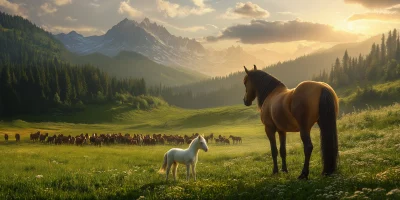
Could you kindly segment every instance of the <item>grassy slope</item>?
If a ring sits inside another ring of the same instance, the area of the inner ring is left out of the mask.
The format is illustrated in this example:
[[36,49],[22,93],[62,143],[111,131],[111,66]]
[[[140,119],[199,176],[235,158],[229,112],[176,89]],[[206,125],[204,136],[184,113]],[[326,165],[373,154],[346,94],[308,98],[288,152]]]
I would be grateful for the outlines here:
[[359,109],[364,109],[371,106],[377,108],[384,106],[390,105],[399,101],[400,99],[399,90],[400,92],[400,80],[392,81],[382,83],[370,84],[375,92],[380,94],[384,94],[387,96],[383,97],[364,99],[357,95],[358,85],[351,85],[347,87],[336,90],[337,93],[340,98],[341,104],[341,111],[346,113],[351,112],[356,108]]
[[[311,180],[306,182],[296,180],[303,162],[302,144],[297,133],[288,133],[288,161],[289,173],[271,176],[272,162],[267,140],[255,108],[239,106],[200,110],[186,110],[170,107],[164,107],[150,111],[133,111],[123,106],[104,109],[97,108],[65,118],[81,119],[106,115],[108,120],[100,119],[101,123],[83,124],[52,122],[29,123],[22,121],[0,122],[0,133],[22,133],[23,140],[20,144],[0,142],[0,151],[3,155],[0,167],[0,198],[115,198],[135,199],[141,196],[157,199],[195,199],[199,198],[212,199],[266,199],[284,198],[289,199],[334,199],[346,197],[361,198],[365,196],[377,199],[395,199],[400,196],[386,194],[393,189],[400,187],[400,159],[397,154],[400,150],[399,120],[400,114],[400,105],[395,105],[376,111],[367,111],[343,116],[339,121],[340,173],[332,178],[324,178],[320,176],[321,169],[319,151],[319,130],[313,129],[314,150],[311,162]],[[184,167],[180,166],[178,172],[181,178],[176,184],[163,182],[164,176],[156,173],[162,162],[162,156],[171,146],[142,147],[117,145],[99,148],[93,147],[59,146],[32,144],[28,141],[28,134],[37,130],[47,131],[51,133],[78,134],[82,132],[110,132],[188,134],[196,132],[207,134],[211,132],[226,135],[241,135],[244,139],[243,144],[226,146],[209,144],[210,149],[208,153],[201,152],[197,169],[199,181],[187,183],[183,181]],[[43,175],[43,178],[35,178],[36,175]]]
[[168,67],[154,62],[142,55],[134,52],[122,52],[114,57],[110,57],[97,53],[84,56],[78,56],[71,53],[64,53],[63,55],[66,60],[72,63],[79,64],[87,64],[89,63],[112,75],[123,78],[129,77],[138,78],[144,78],[149,85],[159,85],[161,82],[163,85],[174,86],[182,84],[187,84],[207,78],[207,76],[193,71]]

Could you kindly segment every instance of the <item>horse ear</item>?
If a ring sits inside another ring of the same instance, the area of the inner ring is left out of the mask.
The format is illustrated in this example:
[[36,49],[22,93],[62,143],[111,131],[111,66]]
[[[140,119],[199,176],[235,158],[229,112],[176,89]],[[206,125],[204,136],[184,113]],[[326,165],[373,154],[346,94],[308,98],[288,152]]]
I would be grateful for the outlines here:
[[249,72],[245,66],[244,67],[246,74],[248,74],[248,72]]
[[254,66],[254,70],[257,70],[257,68],[255,64]]

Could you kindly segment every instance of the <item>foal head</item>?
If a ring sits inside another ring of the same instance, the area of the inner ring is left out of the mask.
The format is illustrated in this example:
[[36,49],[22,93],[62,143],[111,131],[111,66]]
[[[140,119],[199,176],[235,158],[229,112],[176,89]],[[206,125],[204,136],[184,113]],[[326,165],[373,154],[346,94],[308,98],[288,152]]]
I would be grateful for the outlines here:
[[206,153],[208,150],[208,148],[207,143],[204,137],[200,135],[194,140],[193,141],[194,143],[195,141],[198,147],[198,149],[201,149],[205,151]]

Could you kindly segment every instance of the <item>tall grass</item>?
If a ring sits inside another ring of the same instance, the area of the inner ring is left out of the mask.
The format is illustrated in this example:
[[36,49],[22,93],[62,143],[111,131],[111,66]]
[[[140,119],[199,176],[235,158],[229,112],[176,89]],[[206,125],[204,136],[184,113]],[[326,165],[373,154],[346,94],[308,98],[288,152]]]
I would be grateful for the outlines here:
[[[371,109],[344,115],[338,121],[340,158],[339,172],[331,177],[322,177],[318,128],[311,131],[314,148],[310,164],[310,181],[300,181],[296,179],[300,173],[304,158],[301,140],[298,133],[288,133],[288,165],[289,173],[272,174],[272,160],[267,139],[255,108],[230,107],[200,110],[186,110],[170,107],[161,107],[148,111],[140,111],[114,107],[112,122],[102,123],[82,124],[51,122],[36,123],[20,121],[0,122],[0,133],[8,133],[12,135],[17,132],[21,133],[23,141],[18,144],[13,141],[0,143],[0,150],[2,157],[0,164],[0,199],[137,199],[141,198],[152,199],[366,199],[398,199],[400,191],[400,138],[399,117],[400,105],[396,104],[376,110]],[[161,165],[163,154],[174,146],[164,145],[149,147],[114,145],[100,147],[88,146],[60,146],[32,143],[28,140],[29,133],[38,130],[54,133],[74,134],[98,132],[105,133],[109,132],[187,134],[198,132],[208,134],[212,132],[216,135],[239,135],[243,137],[243,145],[223,145],[209,144],[210,152],[200,152],[197,173],[198,181],[184,182],[185,166],[178,167],[179,181],[166,183],[164,175],[156,173]]]

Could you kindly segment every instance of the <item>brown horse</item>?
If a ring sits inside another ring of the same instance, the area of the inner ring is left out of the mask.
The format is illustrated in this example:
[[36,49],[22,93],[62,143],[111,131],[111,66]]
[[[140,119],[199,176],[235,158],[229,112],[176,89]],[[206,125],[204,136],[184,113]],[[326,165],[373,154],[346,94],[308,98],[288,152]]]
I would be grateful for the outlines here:
[[244,78],[244,84],[246,88],[246,92],[243,101],[246,106],[250,106],[257,97],[261,120],[265,127],[265,131],[270,142],[272,156],[274,165],[273,170],[273,174],[278,173],[277,157],[278,153],[275,136],[275,132],[278,132],[280,143],[280,155],[282,159],[282,171],[287,173],[286,158],[286,132],[300,132],[300,136],[304,146],[304,152],[305,156],[304,165],[301,173],[298,179],[308,179],[309,171],[309,163],[313,147],[310,135],[311,128],[317,122],[320,128],[321,144],[321,149],[323,164],[323,175],[329,175],[337,170],[338,145],[336,119],[338,112],[338,99],[334,91],[328,84],[320,82],[307,81],[300,83],[295,89],[289,89],[276,78],[263,71],[259,70],[254,65],[254,70],[249,70],[245,67],[246,76]]

